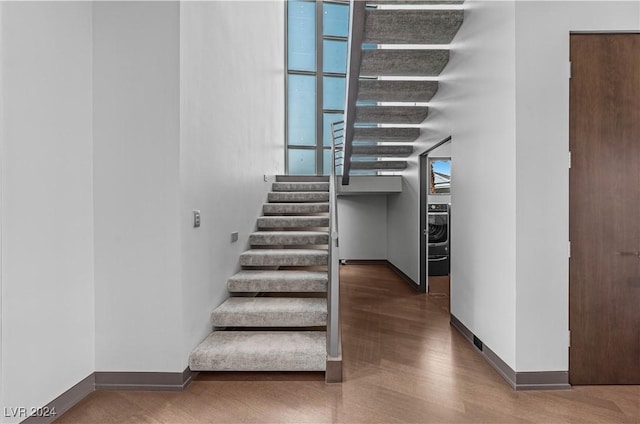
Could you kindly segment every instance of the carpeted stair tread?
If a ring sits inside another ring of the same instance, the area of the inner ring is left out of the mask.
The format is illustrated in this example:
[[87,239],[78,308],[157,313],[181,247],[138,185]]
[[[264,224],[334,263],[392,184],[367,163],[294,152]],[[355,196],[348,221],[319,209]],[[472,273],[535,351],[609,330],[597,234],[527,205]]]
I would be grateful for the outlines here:
[[272,184],[272,191],[277,192],[296,192],[329,191],[329,182],[276,182]]
[[328,254],[327,250],[317,249],[253,249],[245,252],[240,255],[240,266],[300,266],[327,265],[328,261]]
[[423,10],[413,9],[411,10],[366,10],[365,17],[364,43],[373,44],[447,44],[452,41],[463,21],[464,10]]
[[320,271],[290,270],[279,270],[275,271],[267,270],[243,270],[229,278],[227,285],[228,291],[236,293],[241,292],[257,293],[258,292],[326,292],[328,281],[328,273]]
[[325,227],[329,226],[329,217],[321,216],[266,216],[258,218],[257,225],[259,229],[274,228],[302,228]]
[[325,203],[269,203],[263,205],[263,214],[268,215],[297,215],[308,214],[329,213],[329,203],[323,202]]
[[354,142],[364,142],[368,141],[381,142],[398,142],[402,143],[415,141],[420,135],[420,128],[380,128],[356,127],[354,130]]
[[403,50],[381,49],[362,50],[362,61],[360,71],[360,76],[438,76],[449,61],[449,51],[441,49],[437,50],[417,50],[411,49]]
[[267,297],[230,297],[211,313],[211,323],[217,327],[302,327],[325,326],[327,318],[327,303],[326,298]]
[[269,192],[268,195],[268,202],[273,202],[275,203],[280,202],[284,203],[303,202],[309,202],[313,203],[320,202],[329,202],[329,192]]
[[212,333],[197,347],[192,352],[189,358],[189,366],[192,371],[325,371],[326,365],[326,333],[318,331],[284,332],[218,331]]
[[406,169],[407,165],[407,161],[352,161],[351,165],[352,169],[357,170],[385,170],[389,171],[396,170],[402,170]]
[[261,231],[250,234],[249,239],[250,246],[271,246],[316,245],[329,244],[329,236],[328,232],[310,231]]
[[359,79],[358,101],[398,102],[428,102],[436,93],[438,89],[438,81],[385,80]]
[[413,151],[413,147],[400,145],[396,146],[382,145],[354,145],[352,148],[352,155],[355,157],[361,156],[366,157],[368,156],[373,157],[407,157],[411,155]]
[[401,124],[418,124],[425,120],[428,115],[429,108],[425,106],[356,106],[356,123],[378,123]]

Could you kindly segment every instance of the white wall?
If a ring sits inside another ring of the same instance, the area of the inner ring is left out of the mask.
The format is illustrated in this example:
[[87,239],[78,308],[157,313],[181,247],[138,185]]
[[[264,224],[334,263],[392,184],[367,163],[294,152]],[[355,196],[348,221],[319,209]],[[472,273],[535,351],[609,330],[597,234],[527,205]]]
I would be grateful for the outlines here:
[[[94,371],[94,316],[92,168],[91,117],[91,3],[1,2],[1,52],[1,145],[2,289],[1,321],[2,325],[2,407],[38,407],[46,404]],[[19,422],[25,417],[7,418],[2,410],[2,422]]]
[[182,334],[180,291],[180,252],[179,109],[180,105],[179,46],[179,6],[177,2],[97,2],[93,9],[94,151],[96,324],[96,371],[137,371],[178,372],[186,367],[179,348]]
[[[180,152],[181,182],[181,235],[183,334],[182,359],[185,366],[190,351],[211,332],[210,312],[228,296],[226,288],[227,278],[239,270],[239,256],[248,246],[248,236],[254,230],[274,174],[284,172],[284,3],[279,1],[257,2],[183,2],[180,9],[181,38],[181,145]],[[191,226],[193,209],[201,210],[202,226],[196,229]],[[230,243],[230,234],[239,231],[239,242]],[[270,175],[269,182],[263,182],[263,174]]]
[[[422,134],[415,149],[417,155],[447,136],[452,135],[451,153],[455,160],[452,183],[452,236],[451,311],[509,365],[515,368],[515,115],[515,8],[512,2],[474,2],[466,2],[465,20],[452,45],[451,59],[443,74],[438,92],[432,101],[429,117],[422,125]],[[389,196],[388,227],[389,257],[392,262],[415,280],[419,281],[419,187],[418,162],[415,154],[405,177],[405,191],[399,195]]]
[[338,197],[338,218],[340,237],[340,259],[383,260],[387,260],[387,195],[361,195],[351,196],[347,195]]
[[568,369],[567,331],[568,327],[568,184],[569,80],[567,76],[567,65],[569,58],[569,31],[622,30],[640,30],[639,2],[588,1],[544,2],[517,2],[516,9],[517,134],[517,371],[547,371]]

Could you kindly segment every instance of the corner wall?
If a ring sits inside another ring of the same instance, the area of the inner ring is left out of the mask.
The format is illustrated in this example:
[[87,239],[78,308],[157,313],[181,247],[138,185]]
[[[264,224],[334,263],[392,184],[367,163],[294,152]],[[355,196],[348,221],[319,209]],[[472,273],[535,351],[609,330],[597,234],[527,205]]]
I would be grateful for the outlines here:
[[93,224],[91,77],[91,4],[87,2],[1,2],[0,6],[1,78],[0,92],[1,208],[1,333],[1,422],[18,422],[27,418],[22,412],[3,409],[41,407],[95,371]]
[[[180,219],[181,242],[180,246],[183,320],[181,358],[185,367],[190,351],[211,332],[210,313],[229,296],[226,287],[227,278],[239,270],[239,255],[248,248],[248,235],[253,232],[275,174],[284,172],[284,1],[224,2],[182,2],[180,8],[180,102],[181,106],[180,179],[181,200]],[[202,227],[192,228],[192,210],[201,210]],[[230,235],[234,231],[239,232],[239,240],[231,244]],[[269,182],[262,181],[265,174],[269,176]]]
[[119,371],[181,372],[185,367],[180,348],[182,325],[180,281],[180,180],[180,141],[179,6],[177,2],[96,2],[93,7],[93,73],[95,249],[96,315],[96,371]]
[[452,182],[451,312],[510,366],[515,369],[515,188],[515,7],[513,2],[472,1],[465,3],[465,21],[453,42],[450,62],[443,72],[438,93],[431,102],[430,115],[422,125],[422,133],[405,175],[404,193],[388,197],[388,259],[415,280],[419,282],[419,172],[417,155],[448,136],[452,135],[451,156],[455,159]]

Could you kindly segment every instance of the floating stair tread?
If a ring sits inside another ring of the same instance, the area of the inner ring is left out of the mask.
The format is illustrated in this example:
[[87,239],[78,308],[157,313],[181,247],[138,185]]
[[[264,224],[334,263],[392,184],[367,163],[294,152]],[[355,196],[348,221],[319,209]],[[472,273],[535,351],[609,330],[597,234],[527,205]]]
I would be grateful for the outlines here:
[[356,170],[402,170],[406,169],[407,165],[407,161],[351,161],[351,169]]
[[268,201],[276,203],[277,202],[289,203],[296,202],[310,202],[314,203],[319,202],[329,202],[329,192],[269,192],[268,195]]
[[438,89],[438,81],[407,81],[385,80],[361,79],[359,82],[358,101],[417,102],[427,102],[432,99]]
[[329,244],[329,236],[328,232],[308,231],[260,231],[250,234],[249,241],[252,246],[271,246],[316,245]]
[[356,123],[379,123],[402,124],[418,124],[427,119],[429,108],[425,106],[356,106]]
[[230,297],[211,313],[211,323],[217,327],[302,327],[325,326],[327,321],[327,303],[326,298],[303,298],[281,297]]
[[272,191],[277,192],[296,192],[329,191],[329,182],[276,182],[272,184]]
[[420,136],[420,128],[360,128],[356,127],[354,130],[354,142],[364,141],[387,142],[413,142]]
[[385,157],[407,157],[411,155],[413,151],[413,146],[406,146],[398,145],[400,146],[377,145],[354,145],[352,148],[352,156],[362,156]]
[[263,205],[263,213],[266,215],[277,215],[282,214],[291,215],[306,214],[329,213],[329,203],[325,202],[323,203],[271,203]]
[[299,266],[326,265],[328,262],[328,254],[327,250],[317,249],[253,249],[245,252],[240,255],[240,266]]
[[418,9],[404,10],[378,10],[367,10],[365,14],[364,43],[373,44],[447,44],[452,41],[463,21],[464,10],[422,10]]
[[325,371],[326,365],[326,333],[309,331],[299,332],[285,332],[217,331],[212,333],[198,346],[194,349],[189,358],[189,366],[192,371]]
[[419,50],[411,49],[403,50],[381,49],[368,49],[362,51],[362,59],[360,71],[360,76],[436,76],[440,74],[449,60],[449,51],[440,49],[436,50]]
[[320,271],[288,270],[279,270],[275,271],[267,270],[242,270],[228,279],[227,287],[230,292],[249,292],[253,293],[260,292],[326,292],[328,281],[328,273]]
[[329,226],[329,217],[323,216],[267,216],[258,218],[257,224],[259,229],[264,228],[302,228],[325,227]]

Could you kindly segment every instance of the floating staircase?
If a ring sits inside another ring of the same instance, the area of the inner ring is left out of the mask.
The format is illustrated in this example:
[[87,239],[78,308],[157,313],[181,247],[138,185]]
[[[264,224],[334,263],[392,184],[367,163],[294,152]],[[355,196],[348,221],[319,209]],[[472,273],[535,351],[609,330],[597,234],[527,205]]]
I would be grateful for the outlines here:
[[[347,107],[347,126],[353,125],[353,129],[347,129],[343,184],[348,184],[350,174],[378,174],[401,171],[407,167],[407,159],[413,152],[412,143],[421,135],[418,125],[426,119],[429,113],[428,103],[438,91],[438,81],[433,79],[441,74],[449,60],[449,51],[446,45],[451,43],[463,21],[464,11],[459,7],[463,0],[357,0],[351,4],[354,8],[352,25],[349,80],[349,103]],[[438,8],[428,8],[434,5]]]
[[239,255],[242,270],[228,279],[227,287],[231,296],[211,313],[211,320],[214,330],[190,355],[189,364],[192,371],[325,371],[327,360],[326,328],[327,324],[328,253],[329,233],[329,177],[305,177],[303,181],[280,176],[272,186],[272,191],[268,195],[268,203],[263,206],[263,215],[257,222],[258,231],[248,236],[251,249]]

